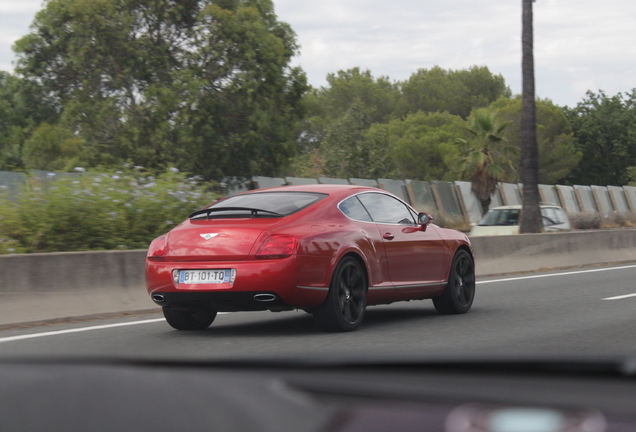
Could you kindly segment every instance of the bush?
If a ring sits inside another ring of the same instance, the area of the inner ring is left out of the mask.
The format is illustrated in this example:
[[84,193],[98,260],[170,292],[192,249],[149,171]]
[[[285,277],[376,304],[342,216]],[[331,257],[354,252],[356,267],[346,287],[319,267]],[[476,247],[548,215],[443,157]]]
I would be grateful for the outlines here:
[[84,173],[72,176],[62,174],[50,175],[46,178],[30,177],[17,196],[10,197],[6,190],[0,196],[0,254],[94,250],[129,249],[146,248],[152,239],[172,228],[183,220],[193,211],[209,204],[218,196],[209,191],[210,185],[202,184],[199,178],[187,178],[174,169],[155,177],[133,170],[111,173]]
[[604,228],[616,228],[623,227],[627,226],[628,221],[626,216],[620,213],[615,212],[607,216],[603,217],[602,226]]
[[471,229],[470,223],[463,216],[453,215],[443,215],[436,210],[431,211],[429,210],[421,210],[429,213],[433,218],[433,223],[443,228],[448,228],[458,230],[463,232],[468,233]]
[[630,227],[636,227],[636,215],[629,213],[623,213],[615,212],[607,216],[603,216],[595,213],[570,213],[569,216],[572,227],[572,229],[580,230],[591,229],[604,229]]
[[570,213],[568,214],[571,226],[575,230],[579,230],[600,229],[602,222],[602,218],[599,214],[593,213],[588,213],[581,212],[577,213]]

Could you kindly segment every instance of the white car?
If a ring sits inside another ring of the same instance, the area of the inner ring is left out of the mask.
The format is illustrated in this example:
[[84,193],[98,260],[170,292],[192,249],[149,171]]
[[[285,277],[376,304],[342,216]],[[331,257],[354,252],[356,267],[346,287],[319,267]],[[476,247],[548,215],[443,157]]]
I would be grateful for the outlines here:
[[[490,209],[477,225],[473,226],[469,234],[472,237],[480,236],[503,235],[511,235],[519,233],[519,218],[521,210],[521,205],[509,205]],[[542,203],[540,206],[544,228],[545,232],[554,231],[563,231],[572,229],[569,220],[565,211],[559,206],[554,204]]]

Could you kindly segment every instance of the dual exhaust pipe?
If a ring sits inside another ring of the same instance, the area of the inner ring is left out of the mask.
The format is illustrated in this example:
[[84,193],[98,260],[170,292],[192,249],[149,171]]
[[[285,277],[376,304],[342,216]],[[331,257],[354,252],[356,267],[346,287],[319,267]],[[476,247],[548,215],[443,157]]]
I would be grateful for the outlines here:
[[268,302],[275,301],[277,297],[273,294],[265,293],[262,293],[254,295],[254,300],[260,302]]
[[[276,295],[267,293],[260,293],[255,295],[254,295],[253,299],[258,302],[271,302],[276,300],[277,299]],[[152,294],[151,298],[154,302],[159,304],[165,302],[165,296],[162,294]]]

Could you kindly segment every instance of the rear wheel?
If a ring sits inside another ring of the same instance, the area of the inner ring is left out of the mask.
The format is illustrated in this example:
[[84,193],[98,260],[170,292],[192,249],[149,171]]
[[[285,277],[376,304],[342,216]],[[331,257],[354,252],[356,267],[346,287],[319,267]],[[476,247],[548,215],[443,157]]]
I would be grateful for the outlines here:
[[313,312],[315,321],[324,331],[352,331],[358,328],[364,317],[367,295],[367,283],[365,273],[357,260],[351,257],[345,257],[337,266],[333,276],[328,294],[324,303]]
[[464,249],[457,251],[453,259],[446,288],[441,296],[433,298],[433,302],[437,311],[442,314],[462,314],[468,312],[472,305],[475,293],[475,278],[474,263],[470,254]]
[[170,307],[163,307],[162,309],[165,318],[169,325],[178,330],[203,330],[209,327],[216,317],[217,311],[210,309],[191,312],[174,309]]

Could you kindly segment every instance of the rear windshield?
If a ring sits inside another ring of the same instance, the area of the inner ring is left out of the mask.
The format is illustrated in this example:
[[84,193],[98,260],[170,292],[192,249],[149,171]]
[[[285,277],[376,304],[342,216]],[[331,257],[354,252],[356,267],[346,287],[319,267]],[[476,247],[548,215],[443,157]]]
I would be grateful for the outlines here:
[[240,217],[256,217],[263,218],[282,217],[287,216],[306,208],[326,197],[326,194],[306,192],[260,192],[233,196],[209,206],[206,210],[213,210],[209,213],[197,214],[194,218],[217,218]]
[[519,223],[519,217],[520,209],[501,209],[499,210],[490,210],[478,224],[480,226],[495,226],[518,225]]

